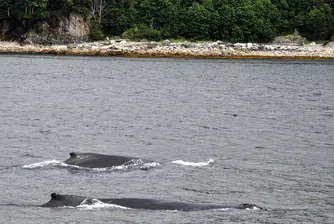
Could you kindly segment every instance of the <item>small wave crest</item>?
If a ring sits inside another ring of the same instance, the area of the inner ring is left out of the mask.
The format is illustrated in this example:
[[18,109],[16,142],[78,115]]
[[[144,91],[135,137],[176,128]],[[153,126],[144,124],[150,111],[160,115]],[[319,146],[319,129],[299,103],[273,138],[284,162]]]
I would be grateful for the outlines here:
[[215,211],[226,211],[230,209],[231,208],[220,208],[216,209],[212,209]]
[[25,169],[33,169],[40,168],[48,166],[51,166],[66,167],[81,170],[90,170],[98,172],[113,171],[113,170],[117,171],[117,170],[121,171],[125,171],[131,169],[138,168],[144,170],[148,170],[149,168],[159,166],[160,164],[156,162],[145,163],[141,160],[137,160],[132,160],[126,163],[119,166],[115,166],[102,168],[90,168],[73,165],[70,165],[58,160],[49,160],[31,164],[22,166]]
[[46,160],[48,161],[44,161],[40,162],[27,165],[24,165],[23,168],[28,169],[33,169],[47,166],[54,165],[52,166],[56,165],[60,165],[64,164],[63,162],[56,160]]
[[145,163],[141,165],[143,166],[140,166],[140,169],[144,170],[148,170],[150,168],[155,167],[160,165],[160,163],[156,162],[148,162],[150,163]]
[[97,199],[87,198],[77,207],[77,208],[85,210],[98,210],[108,208],[126,209],[131,209],[126,207],[113,204],[104,203]]
[[210,159],[206,162],[192,162],[180,160],[171,161],[173,162],[171,163],[178,164],[185,166],[188,166],[199,167],[211,165],[214,163],[214,159]]
[[133,164],[126,163],[119,166],[116,166],[104,168],[92,168],[93,171],[103,172],[104,171],[111,171],[115,170],[126,171],[126,170],[138,168],[143,170],[147,170],[153,167],[159,166],[160,164],[156,162],[153,162],[149,163],[131,163]]
[[261,208],[254,206],[251,208],[247,208],[244,210],[261,210]]
[[144,163],[141,159],[131,159],[131,160],[121,165],[126,166],[135,166],[140,165]]

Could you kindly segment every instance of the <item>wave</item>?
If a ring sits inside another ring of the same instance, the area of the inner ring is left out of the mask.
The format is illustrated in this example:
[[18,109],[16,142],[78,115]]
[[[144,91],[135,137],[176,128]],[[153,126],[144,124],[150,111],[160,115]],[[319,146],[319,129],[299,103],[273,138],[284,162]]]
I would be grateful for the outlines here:
[[125,209],[132,209],[130,208],[118,205],[112,204],[104,203],[97,199],[86,198],[81,204],[76,207],[77,208],[85,210],[98,210],[108,208]]
[[[129,210],[133,208],[131,208],[114,204],[106,203],[94,198],[90,198],[88,197],[79,205],[75,207],[69,206],[65,206],[62,208],[76,208],[82,210],[92,210],[111,209],[116,209]],[[232,207],[228,208],[217,208],[209,209],[207,210],[218,211],[226,211],[234,208]],[[260,210],[261,208],[255,206],[252,208],[247,208],[244,210]],[[178,212],[181,210],[166,210],[164,211],[174,212]]]
[[24,157],[37,158],[42,158],[42,156],[36,156],[32,154],[28,153],[25,154],[20,157]]
[[147,170],[153,167],[159,166],[161,164],[157,162],[144,163],[140,160],[132,160],[129,162],[119,166],[115,166],[103,168],[90,168],[82,167],[74,165],[70,165],[58,160],[47,160],[45,161],[44,161],[23,166],[24,169],[35,169],[50,166],[63,167],[67,167],[80,170],[90,170],[100,172],[117,170],[124,171],[131,169],[138,168],[143,170]]
[[252,208],[247,208],[244,210],[261,210],[261,208],[255,206]]
[[177,160],[170,162],[174,164],[179,164],[184,166],[188,166],[199,167],[211,165],[214,163],[214,159],[210,159],[206,162],[192,162],[180,160]]
[[211,210],[218,211],[226,211],[230,209],[231,208],[219,208],[217,209],[213,209]]
[[[212,209],[215,211],[226,211],[234,208],[219,208],[217,209]],[[245,209],[246,211],[251,210],[261,210],[261,208],[255,206],[252,208],[247,208]]]
[[61,161],[55,160],[48,160],[46,161],[40,162],[27,165],[24,165],[23,168],[28,169],[32,169],[48,166],[54,165],[52,166],[66,164]]
[[[143,161],[139,159],[140,160],[132,160],[126,163],[119,166],[115,166],[103,168],[92,168],[82,167],[74,165],[70,165],[58,160],[48,160],[40,162],[27,165],[23,165],[24,170],[25,169],[36,169],[50,166],[55,167],[66,167],[74,169],[83,170],[90,170],[99,172],[112,171],[124,171],[132,169],[136,169],[147,170],[154,167],[160,166],[160,163],[156,162],[153,162],[143,163]],[[214,159],[210,159],[206,162],[192,162],[181,160],[176,160],[171,162],[171,163],[180,165],[185,166],[199,167],[211,165],[214,163]]]

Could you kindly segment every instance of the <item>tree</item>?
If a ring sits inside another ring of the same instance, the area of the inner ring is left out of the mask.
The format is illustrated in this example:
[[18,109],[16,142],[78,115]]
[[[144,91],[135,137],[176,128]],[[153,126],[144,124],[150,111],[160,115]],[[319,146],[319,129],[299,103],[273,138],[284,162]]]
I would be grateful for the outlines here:
[[47,8],[48,0],[24,0],[25,17],[28,18],[38,18],[42,19],[48,17],[49,13],[47,10]]
[[247,0],[237,3],[234,9],[235,10],[234,14],[235,20],[234,24],[232,24],[231,33],[231,37],[233,41],[260,42],[266,42],[273,38],[277,32],[276,27],[277,23],[278,11],[276,7],[268,0]]
[[217,12],[219,16],[219,21],[217,29],[219,30],[219,37],[216,39],[228,40],[230,39],[233,27],[236,22],[235,11],[233,7],[232,7],[228,4],[222,4],[222,5],[218,7]]
[[10,12],[11,0],[0,0],[0,18],[9,17],[10,17],[11,13]]
[[194,3],[191,7],[189,7],[187,11],[186,30],[185,35],[186,37],[198,40],[206,40],[211,38],[211,25],[217,27],[217,24],[215,24],[218,20],[219,14],[217,13],[214,14],[207,9],[207,8],[202,5],[198,3]]
[[100,25],[102,20],[110,11],[110,9],[108,3],[107,4],[106,0],[91,0],[91,14],[95,22]]
[[181,32],[180,27],[182,22],[181,22],[180,18],[182,18],[182,11],[177,1],[169,0],[157,0],[153,1],[149,0],[139,0],[137,4],[137,24],[146,24],[156,30],[162,31],[161,32],[164,37],[177,36]]
[[329,5],[328,4],[324,4],[317,8],[313,8],[306,16],[305,20],[305,24],[308,30],[309,36],[309,38],[313,40],[322,39],[326,39],[326,38],[331,30],[330,30],[333,26],[333,18],[332,11]]

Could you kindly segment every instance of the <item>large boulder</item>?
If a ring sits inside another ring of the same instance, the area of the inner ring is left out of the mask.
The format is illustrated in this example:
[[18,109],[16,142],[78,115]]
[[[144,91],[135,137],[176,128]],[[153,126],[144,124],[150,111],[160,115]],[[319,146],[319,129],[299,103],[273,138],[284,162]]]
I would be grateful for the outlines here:
[[24,29],[24,24],[20,21],[12,19],[7,20],[3,19],[4,20],[0,20],[0,41],[4,40],[8,41],[12,41],[16,40],[20,41],[24,35],[24,34],[26,31],[25,27]]
[[299,46],[303,46],[305,41],[305,38],[304,38],[299,35],[289,35],[285,36],[279,36],[275,38],[272,42],[272,44],[286,45]]
[[[62,44],[75,43],[84,41],[88,41],[89,37],[90,27],[89,21],[84,20],[81,16],[72,14],[67,17],[52,17],[46,20],[27,21],[22,21],[14,23],[10,23],[9,28],[4,26],[5,25],[0,26],[0,30],[2,31],[0,35],[0,40],[14,40],[18,41],[23,44],[38,44],[45,45]],[[6,24],[5,20],[3,24]]]
[[325,46],[327,48],[333,48],[334,50],[334,41],[330,41],[332,42],[328,42]]

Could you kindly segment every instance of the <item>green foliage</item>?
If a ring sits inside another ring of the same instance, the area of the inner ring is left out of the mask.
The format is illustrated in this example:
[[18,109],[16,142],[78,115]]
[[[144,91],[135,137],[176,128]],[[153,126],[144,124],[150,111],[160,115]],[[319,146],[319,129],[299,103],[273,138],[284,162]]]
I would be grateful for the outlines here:
[[220,40],[238,42],[267,42],[272,40],[275,36],[292,33],[297,29],[301,35],[311,40],[326,39],[334,32],[334,0],[211,0],[94,0],[94,3],[104,3],[95,5],[102,6],[103,12],[93,11],[92,0],[0,0],[0,19],[15,21],[19,24],[26,24],[31,21],[45,20],[61,16],[67,16],[71,13],[81,15],[87,20],[94,21],[94,16],[101,18],[97,22],[100,26],[92,25],[90,37],[95,40],[103,38],[104,34],[110,36],[124,36],[131,39],[150,39],[154,40],[187,38],[193,40]]
[[195,3],[190,7],[188,8],[187,13],[186,32],[185,37],[190,38],[197,40],[201,40],[210,39],[210,33],[211,14],[204,6],[197,3]]
[[89,37],[91,39],[89,40],[96,41],[104,39],[104,35],[100,27],[101,26],[95,25],[93,25],[90,29]]
[[153,27],[145,24],[139,24],[139,25],[129,29],[125,31],[122,35],[122,37],[127,39],[134,40],[148,39],[149,40],[161,40],[161,32],[157,30],[153,29]]
[[64,9],[67,9],[67,13],[72,13],[76,14],[81,15],[84,17],[89,18],[91,15],[91,0],[73,0],[69,1],[64,1],[66,2],[63,6]]
[[318,8],[314,8],[306,15],[305,22],[306,27],[308,30],[307,34],[308,34],[309,39],[316,40],[322,40],[324,39],[329,35],[328,28],[333,26],[333,22],[332,11],[329,5],[324,5],[322,6]]
[[167,37],[174,36],[178,36],[181,31],[182,25],[183,9],[177,4],[174,3],[177,1],[169,0],[154,0],[156,1],[148,0],[138,0],[136,4],[137,13],[136,14],[137,20],[136,24],[146,24],[150,25],[154,29],[160,31],[162,36]]

